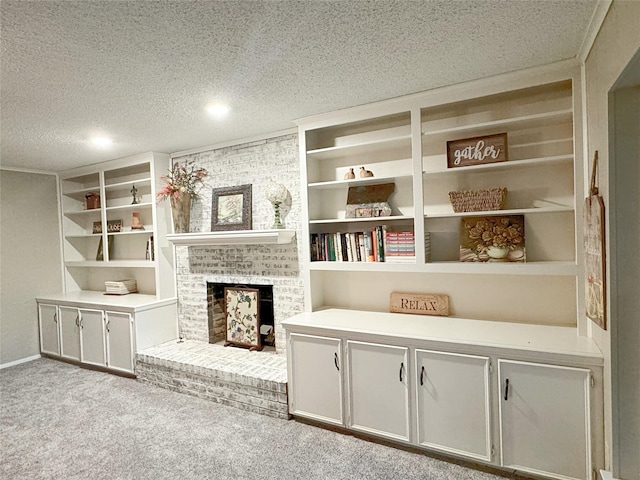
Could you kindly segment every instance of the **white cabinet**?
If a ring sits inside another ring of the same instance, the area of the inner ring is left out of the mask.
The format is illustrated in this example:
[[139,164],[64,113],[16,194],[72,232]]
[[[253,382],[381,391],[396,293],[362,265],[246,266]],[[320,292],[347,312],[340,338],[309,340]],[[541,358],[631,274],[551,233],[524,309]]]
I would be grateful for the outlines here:
[[59,317],[57,307],[56,305],[44,304],[39,304],[38,307],[40,338],[40,349],[42,353],[56,356],[60,355],[59,323]]
[[130,313],[112,312],[106,311],[106,340],[108,352],[107,363],[108,367],[115,370],[119,370],[127,372],[133,372],[134,368],[134,354],[133,319]]
[[503,466],[557,478],[589,480],[591,470],[590,417],[590,370],[507,360],[499,360],[500,396],[500,437]]
[[80,361],[81,354],[80,341],[80,313],[78,309],[73,307],[59,306],[60,335],[60,342],[61,346],[60,353],[61,357],[71,360]]
[[406,442],[410,441],[409,408],[409,379],[408,348],[352,341],[347,341],[349,412],[348,426],[353,429]]
[[81,361],[84,363],[99,366],[106,366],[105,333],[104,312],[100,310],[86,309],[80,309],[80,329]]
[[130,374],[135,374],[135,352],[151,346],[177,339],[178,335],[176,303],[175,299],[158,300],[155,296],[141,295],[106,296],[99,292],[82,291],[64,294],[45,296],[37,298],[40,321],[41,337],[41,352],[48,355]]
[[[327,308],[316,312],[304,312],[283,322],[290,348],[288,355],[290,414],[336,425],[344,418],[344,426],[349,430],[498,468],[506,472],[520,471],[560,480],[589,480],[592,470],[604,467],[603,430],[602,354],[591,338],[577,337],[573,328],[512,324],[466,319],[408,315]],[[345,353],[345,365],[339,362],[341,345]],[[340,408],[342,397],[346,408],[342,417]]]
[[491,461],[491,437],[490,433],[491,419],[490,413],[489,374],[490,359],[486,357],[416,349],[416,376],[418,443],[423,446],[480,459],[486,461]]
[[342,343],[340,339],[298,334],[290,334],[288,346],[288,356],[292,359],[289,363],[289,398],[291,414],[338,425],[343,425],[342,358]]

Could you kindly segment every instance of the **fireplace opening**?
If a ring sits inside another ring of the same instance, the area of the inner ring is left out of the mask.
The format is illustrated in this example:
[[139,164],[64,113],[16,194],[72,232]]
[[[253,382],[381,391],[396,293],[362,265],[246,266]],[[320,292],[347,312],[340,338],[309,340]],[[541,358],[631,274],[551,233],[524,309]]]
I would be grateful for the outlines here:
[[259,290],[259,310],[260,333],[261,343],[265,350],[275,350],[275,344],[273,293],[273,285],[267,285],[248,284],[238,283],[227,283],[207,282],[208,327],[209,335],[209,343],[216,344],[225,344],[226,340],[226,317],[224,293],[225,287],[234,288],[247,288]]

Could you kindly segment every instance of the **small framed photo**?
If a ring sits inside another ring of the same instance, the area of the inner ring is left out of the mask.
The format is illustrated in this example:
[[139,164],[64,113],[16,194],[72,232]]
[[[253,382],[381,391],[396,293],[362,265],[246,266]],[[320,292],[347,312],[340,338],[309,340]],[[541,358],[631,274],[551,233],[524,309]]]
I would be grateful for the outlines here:
[[97,222],[93,222],[93,226],[92,231],[93,234],[101,234],[102,232],[102,222],[100,221],[95,221]]
[[250,230],[252,227],[252,186],[248,184],[232,187],[226,187],[213,189],[211,231]]
[[107,232],[110,233],[118,233],[122,231],[122,221],[121,219],[119,220],[108,220],[107,223]]

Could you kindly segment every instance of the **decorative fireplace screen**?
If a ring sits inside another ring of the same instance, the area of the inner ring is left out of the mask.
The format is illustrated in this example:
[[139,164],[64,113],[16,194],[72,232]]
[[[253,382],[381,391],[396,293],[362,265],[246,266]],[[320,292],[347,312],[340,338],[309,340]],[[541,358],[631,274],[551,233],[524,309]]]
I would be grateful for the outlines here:
[[226,320],[226,341],[225,345],[233,345],[247,347],[253,350],[261,350],[262,346],[260,334],[260,315],[259,290],[251,288],[225,287],[224,292]]
[[268,285],[207,282],[209,343],[235,345],[247,348],[274,347],[275,343],[273,296],[273,285]]

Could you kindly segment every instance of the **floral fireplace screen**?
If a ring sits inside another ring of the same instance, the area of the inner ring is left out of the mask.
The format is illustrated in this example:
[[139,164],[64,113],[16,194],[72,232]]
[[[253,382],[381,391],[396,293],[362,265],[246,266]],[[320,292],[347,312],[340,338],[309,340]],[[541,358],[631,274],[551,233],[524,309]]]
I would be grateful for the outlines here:
[[252,350],[262,350],[260,331],[260,295],[258,289],[248,288],[232,288],[226,287],[224,291],[226,319],[226,345],[234,345],[249,348]]

